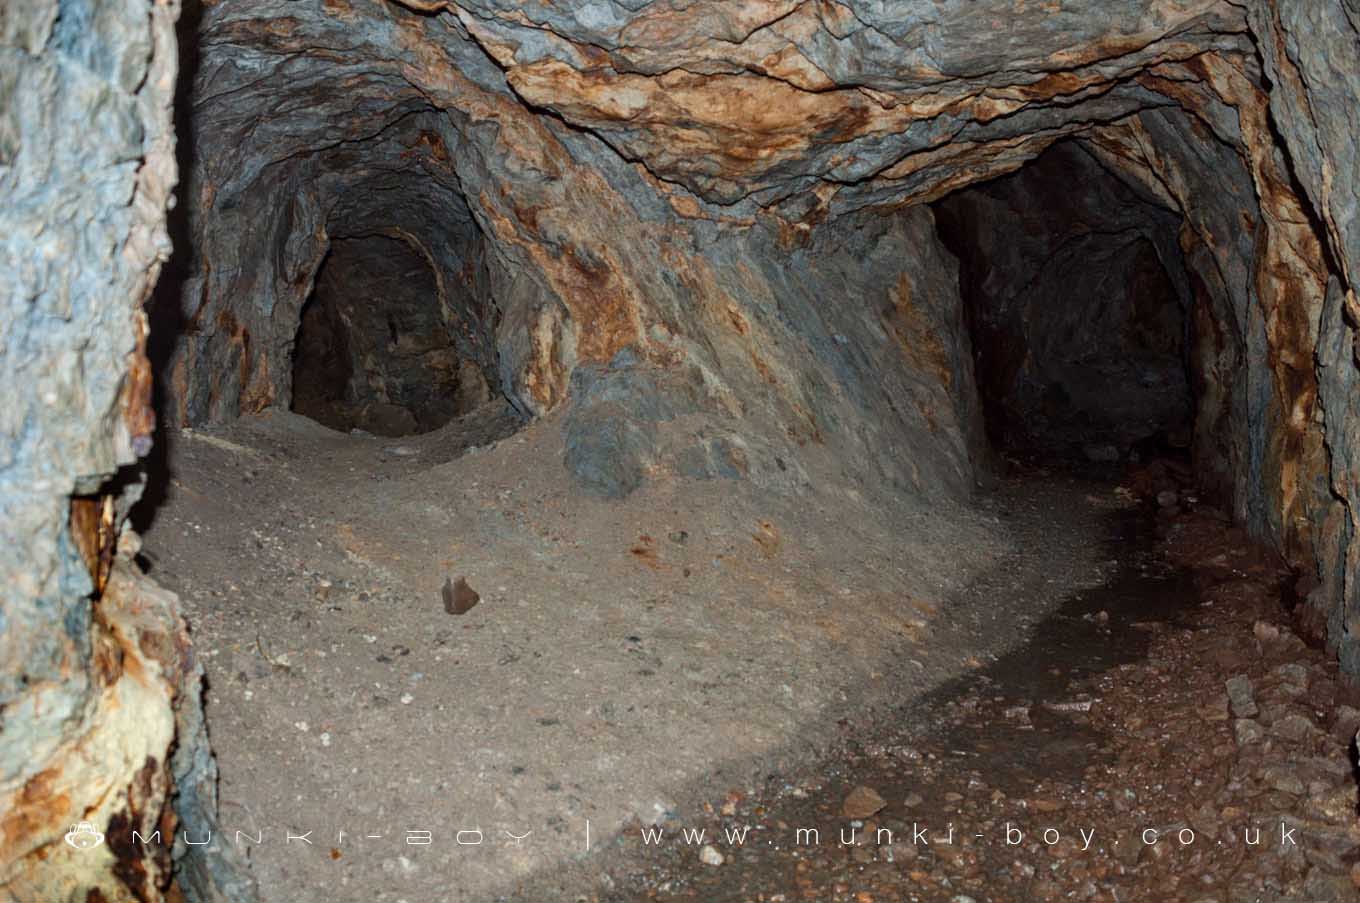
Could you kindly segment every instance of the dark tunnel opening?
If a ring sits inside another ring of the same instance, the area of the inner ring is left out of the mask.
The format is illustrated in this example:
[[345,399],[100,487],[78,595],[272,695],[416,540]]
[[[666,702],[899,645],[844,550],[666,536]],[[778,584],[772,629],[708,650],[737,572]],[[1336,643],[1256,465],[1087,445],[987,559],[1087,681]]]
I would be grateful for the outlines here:
[[441,310],[439,280],[426,259],[404,241],[380,235],[335,240],[318,270],[312,294],[303,306],[293,354],[293,411],[339,431],[362,430],[386,437],[429,432],[489,401],[488,382],[477,362],[461,357]]
[[988,441],[998,451],[1037,459],[1115,463],[1189,448],[1194,420],[1188,281],[1177,238],[1181,216],[1147,198],[1101,166],[1077,141],[1061,142],[1016,172],[951,194],[934,205],[940,237],[960,262],[960,290],[971,338],[975,373]]

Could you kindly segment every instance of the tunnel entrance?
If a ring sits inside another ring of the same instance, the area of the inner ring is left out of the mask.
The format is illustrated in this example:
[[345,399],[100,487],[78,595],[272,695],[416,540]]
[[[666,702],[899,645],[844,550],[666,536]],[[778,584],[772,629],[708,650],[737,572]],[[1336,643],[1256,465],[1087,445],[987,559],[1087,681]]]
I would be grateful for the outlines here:
[[359,429],[388,437],[430,432],[489,399],[487,382],[476,363],[461,359],[443,317],[438,281],[428,262],[404,241],[383,236],[335,240],[318,272],[312,294],[303,308],[293,356],[293,410],[340,431]]
[[1189,446],[1194,409],[1188,361],[1189,290],[1177,237],[1181,216],[1144,196],[1112,174],[1076,141],[1059,143],[1015,173],[953,193],[934,205],[941,238],[960,261],[960,289],[971,334],[975,371],[989,441],[999,450],[1028,455],[1108,462]]

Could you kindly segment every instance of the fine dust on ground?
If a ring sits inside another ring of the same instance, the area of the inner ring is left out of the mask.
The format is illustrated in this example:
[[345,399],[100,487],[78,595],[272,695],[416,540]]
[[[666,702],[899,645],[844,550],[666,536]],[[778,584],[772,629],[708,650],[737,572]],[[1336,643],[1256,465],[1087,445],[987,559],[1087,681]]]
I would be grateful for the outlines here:
[[[1106,584],[1071,594],[1028,643],[846,737],[835,753],[786,775],[773,774],[753,793],[737,786],[713,800],[702,816],[646,834],[640,825],[623,835],[605,891],[585,896],[590,901],[856,901],[1190,901],[1334,903],[1360,898],[1360,827],[1352,752],[1360,717],[1356,693],[1340,683],[1335,662],[1294,635],[1280,592],[1286,571],[1184,487],[1160,492],[1164,504],[1114,511],[1092,540],[1120,562]],[[1041,487],[1012,481],[998,495],[1019,505]],[[1022,573],[1032,552],[1016,552],[1016,570]],[[553,892],[539,887],[533,897],[551,900]],[[972,591],[1001,591],[983,580]]]
[[[221,771],[222,839],[245,847],[268,901],[483,900],[574,862],[588,875],[625,824],[683,818],[714,796],[815,758],[852,725],[872,722],[876,712],[992,661],[1075,586],[1099,584],[1112,567],[1087,540],[1109,502],[1067,485],[1037,485],[1030,495],[973,508],[891,508],[818,488],[816,450],[809,448],[809,484],[792,493],[770,493],[743,481],[654,479],[623,503],[592,499],[573,487],[562,464],[561,430],[554,417],[525,426],[493,409],[403,441],[337,433],[286,411],[173,435],[167,493],[156,504],[143,546],[153,577],[181,594],[209,680],[208,720]],[[448,579],[465,579],[481,601],[463,616],[449,615],[440,592]],[[985,576],[987,593],[966,589]]]
[[[153,576],[181,594],[209,678],[208,721],[221,772],[222,839],[246,850],[266,901],[453,901],[587,899],[952,899],[950,882],[930,884],[931,868],[875,873],[861,851],[746,868],[737,852],[722,866],[701,865],[694,850],[636,850],[638,825],[702,825],[707,813],[773,813],[800,793],[810,816],[840,802],[852,769],[892,803],[883,813],[905,819],[904,799],[935,820],[951,817],[946,807],[977,796],[964,765],[986,744],[1013,745],[1012,775],[980,774],[979,784],[1011,801],[1049,792],[1025,787],[1026,778],[1114,760],[1120,753],[1080,710],[1061,714],[1059,736],[1041,734],[1052,702],[1084,704],[1095,690],[1065,683],[1084,667],[1061,650],[1021,646],[1042,623],[1077,647],[1118,648],[1118,661],[1136,657],[1148,642],[1111,601],[1106,623],[1082,620],[1071,599],[1096,599],[1140,561],[1101,541],[1111,517],[1135,503],[1108,483],[1032,475],[979,498],[973,507],[898,508],[819,488],[814,449],[806,487],[774,494],[743,481],[654,479],[623,503],[582,496],[562,466],[561,428],[553,417],[523,426],[509,411],[486,409],[430,434],[398,440],[342,434],[285,412],[173,435],[168,494],[157,502],[143,548]],[[1022,706],[1040,744],[968,725],[1009,724]],[[447,584],[464,581],[479,601],[460,616],[444,599]],[[914,761],[907,731],[944,738]],[[1057,675],[1025,658],[1052,654]],[[989,694],[1016,673],[1031,679]]]

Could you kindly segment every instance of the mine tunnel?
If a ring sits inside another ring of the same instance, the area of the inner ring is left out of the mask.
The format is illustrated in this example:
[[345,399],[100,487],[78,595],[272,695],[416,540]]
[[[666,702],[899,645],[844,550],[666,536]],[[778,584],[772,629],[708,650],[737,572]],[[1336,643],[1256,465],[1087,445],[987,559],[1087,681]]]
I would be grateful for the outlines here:
[[1360,715],[1358,262],[1354,135],[1345,111],[1360,103],[1355,17],[1341,0],[1258,2],[656,3],[342,0],[62,1],[0,15],[0,270],[15,299],[0,314],[0,360],[14,396],[0,418],[3,501],[12,535],[0,564],[0,901],[599,901],[1347,900],[1360,885],[1356,744]]
[[365,429],[386,437],[432,431],[489,399],[487,382],[477,362],[461,360],[445,319],[438,281],[428,262],[398,238],[376,237],[335,241],[317,272],[313,292],[303,306],[293,353],[293,410],[337,430]]
[[1194,419],[1190,284],[1179,243],[1180,215],[1108,170],[1077,142],[1063,142],[1049,149],[1017,172],[949,195],[934,205],[941,238],[960,261],[960,286],[988,440],[997,450],[1077,460],[1116,462],[1180,450],[1188,454]]

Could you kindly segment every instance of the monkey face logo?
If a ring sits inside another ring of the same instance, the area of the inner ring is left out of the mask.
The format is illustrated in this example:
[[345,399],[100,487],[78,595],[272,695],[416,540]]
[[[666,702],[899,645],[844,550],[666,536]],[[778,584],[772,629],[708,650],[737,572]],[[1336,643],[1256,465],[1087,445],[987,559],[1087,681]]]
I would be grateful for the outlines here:
[[65,843],[78,850],[88,850],[98,846],[104,842],[105,835],[97,830],[92,823],[83,822],[72,826],[72,830],[65,835]]

